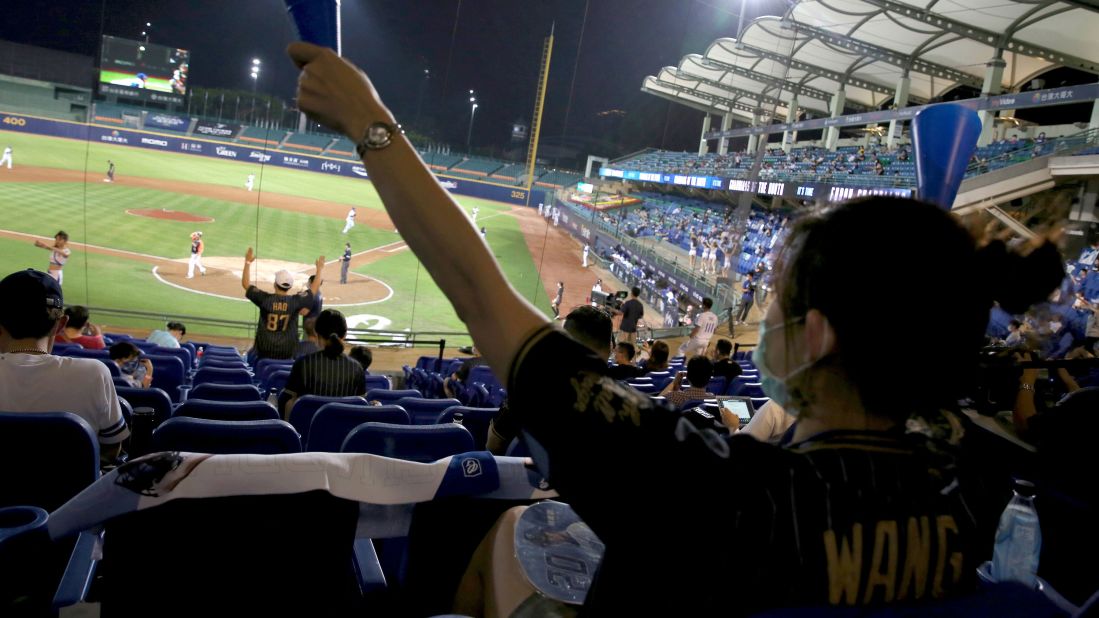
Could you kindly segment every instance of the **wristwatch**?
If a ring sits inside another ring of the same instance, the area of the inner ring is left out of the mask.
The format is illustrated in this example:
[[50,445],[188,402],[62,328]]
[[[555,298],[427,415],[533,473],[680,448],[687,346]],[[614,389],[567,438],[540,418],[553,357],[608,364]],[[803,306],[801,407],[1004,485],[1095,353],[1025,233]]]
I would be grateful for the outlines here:
[[366,151],[371,150],[379,150],[388,147],[392,142],[393,135],[400,129],[397,126],[389,123],[379,121],[373,123],[367,127],[362,138],[356,146],[357,152],[360,158],[365,156]]
[[1021,382],[1019,386],[1020,390],[1030,391],[1034,391],[1035,389],[1034,385],[1029,383],[1023,382]]

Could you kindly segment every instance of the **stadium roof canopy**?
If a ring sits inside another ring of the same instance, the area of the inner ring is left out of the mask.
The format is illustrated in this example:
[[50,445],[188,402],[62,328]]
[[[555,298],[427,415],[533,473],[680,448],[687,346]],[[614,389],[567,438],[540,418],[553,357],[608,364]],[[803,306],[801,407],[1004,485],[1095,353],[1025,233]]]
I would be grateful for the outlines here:
[[713,112],[729,111],[746,120],[757,107],[769,112],[775,104],[775,115],[785,119],[789,102],[797,93],[799,106],[819,117],[828,111],[832,94],[844,83],[847,107],[873,110],[892,97],[902,77],[909,77],[909,102],[925,102],[961,84],[981,88],[988,62],[1000,51],[1005,64],[1001,86],[1005,90],[1015,89],[1043,72],[1060,65],[1099,74],[1099,11],[1077,2],[1050,0],[797,0],[783,17],[765,16],[748,23],[738,39],[718,38],[701,54],[686,55],[676,67],[666,67],[643,81],[642,91]]

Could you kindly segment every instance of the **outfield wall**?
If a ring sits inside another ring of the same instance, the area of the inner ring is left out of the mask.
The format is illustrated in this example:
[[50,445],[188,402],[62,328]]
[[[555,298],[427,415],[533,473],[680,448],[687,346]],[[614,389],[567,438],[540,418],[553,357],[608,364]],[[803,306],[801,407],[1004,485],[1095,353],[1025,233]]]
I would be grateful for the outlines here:
[[[362,165],[352,161],[321,156],[296,154],[221,141],[216,141],[151,132],[117,128],[0,112],[0,129],[48,136],[106,143],[154,150],[158,150],[239,161],[244,161],[349,177],[370,178]],[[549,192],[542,190],[528,190],[524,188],[443,176],[438,176],[440,183],[451,193],[519,205],[535,204],[549,201]]]

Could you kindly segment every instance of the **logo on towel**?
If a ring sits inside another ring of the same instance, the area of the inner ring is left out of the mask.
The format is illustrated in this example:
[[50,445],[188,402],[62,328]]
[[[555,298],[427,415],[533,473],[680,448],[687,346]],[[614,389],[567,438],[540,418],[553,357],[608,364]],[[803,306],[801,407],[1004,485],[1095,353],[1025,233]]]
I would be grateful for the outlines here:
[[476,477],[482,475],[482,467],[480,461],[475,458],[468,458],[461,461],[464,477]]

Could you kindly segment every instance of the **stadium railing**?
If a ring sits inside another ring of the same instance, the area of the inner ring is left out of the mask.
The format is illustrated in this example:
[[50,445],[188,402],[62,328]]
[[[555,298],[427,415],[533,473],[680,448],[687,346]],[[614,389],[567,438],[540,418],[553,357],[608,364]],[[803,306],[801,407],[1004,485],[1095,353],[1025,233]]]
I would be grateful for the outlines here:
[[1089,129],[1069,136],[1048,140],[1044,142],[1026,142],[1014,148],[1009,148],[997,155],[984,160],[973,162],[967,167],[966,177],[975,176],[1040,157],[1049,156],[1069,156],[1079,154],[1085,154],[1089,149],[1099,146],[1099,129]]

